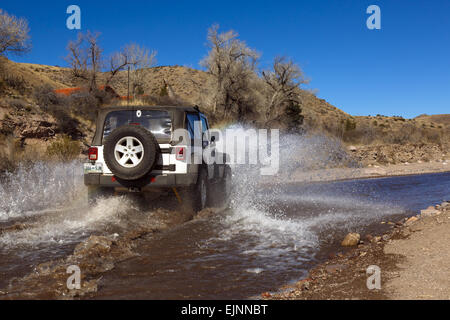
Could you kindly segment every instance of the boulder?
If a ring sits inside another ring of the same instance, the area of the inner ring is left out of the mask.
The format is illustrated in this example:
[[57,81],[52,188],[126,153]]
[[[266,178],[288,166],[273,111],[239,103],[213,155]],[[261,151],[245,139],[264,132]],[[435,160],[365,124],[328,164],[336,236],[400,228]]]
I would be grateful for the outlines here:
[[344,246],[357,246],[361,238],[359,233],[348,233],[342,242],[341,245]]
[[440,211],[435,208],[434,206],[431,206],[426,209],[422,210],[421,211],[421,216],[426,217],[432,216],[435,215],[440,214]]
[[404,223],[407,225],[409,225],[413,223],[419,219],[415,216],[412,217],[411,217]]

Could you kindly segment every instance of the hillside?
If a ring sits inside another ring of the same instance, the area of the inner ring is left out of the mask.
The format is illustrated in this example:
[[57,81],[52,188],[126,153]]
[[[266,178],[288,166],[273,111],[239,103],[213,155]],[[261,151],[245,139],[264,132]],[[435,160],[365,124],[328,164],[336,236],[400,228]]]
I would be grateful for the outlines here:
[[[424,144],[438,147],[437,154],[445,153],[450,141],[450,115],[422,115],[412,119],[405,119],[401,117],[371,116],[351,116],[308,91],[300,90],[302,113],[304,117],[304,126],[308,131],[335,137],[347,144],[356,146],[356,157],[365,163],[391,162],[395,163],[408,158],[408,156],[395,157],[391,154],[400,148],[390,146],[400,145],[415,151],[415,159],[435,159],[434,155],[425,154],[429,148],[421,149]],[[0,146],[7,136],[15,136],[13,145],[28,146],[34,144],[43,149],[54,136],[67,131],[67,123],[63,126],[45,106],[39,106],[34,93],[37,89],[45,85],[55,89],[78,87],[83,85],[72,79],[70,69],[61,67],[24,63],[16,63],[2,58],[2,79],[0,79],[0,127]],[[145,70],[144,94],[148,96],[159,96],[162,89],[166,87],[168,93],[187,104],[203,106],[208,90],[211,86],[211,76],[205,72],[181,66],[161,66]],[[75,136],[82,140],[84,145],[88,145],[94,130],[93,125],[81,116],[74,116],[69,126]],[[121,96],[127,96],[127,71],[121,71],[111,83],[111,87]],[[99,83],[104,82],[107,75],[104,74]],[[203,110],[211,115],[212,110]]]
[[428,115],[424,114],[424,115],[417,116],[415,119],[419,121],[430,122],[445,125],[447,126],[450,125],[450,114],[444,114],[432,115]]
[[[191,105],[199,104],[204,97],[206,87],[211,82],[210,75],[203,71],[181,66],[161,66],[152,68],[146,70],[144,75],[145,79],[144,91],[146,95],[158,95],[166,83],[177,97]],[[305,124],[310,128],[328,128],[332,131],[337,123],[341,123],[350,117],[348,114],[331,105],[324,100],[318,98],[313,94],[307,91],[302,91],[302,111],[305,118]],[[70,78],[70,70],[66,68],[33,64],[19,64],[10,62],[12,65],[26,70],[35,78],[44,77],[56,84],[54,88],[79,86],[80,84]],[[127,71],[121,71],[110,84],[119,95],[123,96],[127,96]]]

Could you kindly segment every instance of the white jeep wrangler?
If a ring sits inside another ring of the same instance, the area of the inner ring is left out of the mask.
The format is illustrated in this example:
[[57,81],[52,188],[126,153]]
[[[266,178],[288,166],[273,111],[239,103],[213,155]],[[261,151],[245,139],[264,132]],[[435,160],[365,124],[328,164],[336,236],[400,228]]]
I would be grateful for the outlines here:
[[[226,164],[228,156],[215,150],[216,136],[209,134],[209,126],[206,118],[197,107],[179,107],[132,106],[128,107],[111,107],[101,110],[98,114],[95,133],[92,144],[88,152],[88,162],[84,163],[84,182],[88,189],[88,200],[94,203],[98,197],[110,196],[122,192],[141,193],[164,190],[174,193],[179,201],[189,205],[195,211],[199,211],[208,206],[220,206],[227,203],[231,189],[231,167]],[[208,162],[204,156],[207,150]]]

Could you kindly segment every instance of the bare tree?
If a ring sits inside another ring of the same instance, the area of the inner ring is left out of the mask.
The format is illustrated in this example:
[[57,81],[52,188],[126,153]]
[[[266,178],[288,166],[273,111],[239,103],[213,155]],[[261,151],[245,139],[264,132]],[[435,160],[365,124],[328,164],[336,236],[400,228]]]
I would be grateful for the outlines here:
[[102,51],[98,39],[100,34],[87,31],[86,34],[79,33],[75,41],[70,41],[67,47],[69,54],[66,59],[68,62],[72,71],[72,75],[77,78],[87,81],[89,86],[90,91],[95,90],[97,87],[98,74],[101,72],[103,64],[102,57]]
[[112,54],[109,59],[108,72],[108,76],[106,81],[106,85],[109,85],[113,79],[119,72],[120,71],[125,69],[128,65],[129,64],[128,57],[122,50],[121,52],[117,52]]
[[122,51],[123,59],[122,61],[127,63],[126,65],[130,67],[130,80],[131,92],[134,98],[136,97],[136,94],[143,92],[144,81],[145,77],[145,70],[153,66],[156,62],[156,56],[157,52],[133,43],[126,45]]
[[30,40],[28,23],[26,19],[22,18],[18,18],[14,15],[10,15],[6,12],[0,9],[0,55],[5,55],[8,53],[12,53],[18,55],[28,52],[31,48],[31,44]]
[[268,98],[265,115],[267,121],[273,114],[273,113],[278,111],[278,113],[284,112],[286,107],[290,104],[296,104],[300,103],[299,98],[299,86],[308,82],[301,68],[291,60],[284,57],[278,57],[280,56],[274,58],[273,66],[273,70],[263,71],[262,74],[264,80],[268,88],[267,92],[268,94]]
[[210,49],[208,56],[201,61],[201,65],[215,78],[215,89],[213,101],[214,112],[216,112],[218,107],[222,108],[225,116],[231,111],[237,111],[239,117],[243,116],[248,110],[249,106],[248,95],[250,88],[250,83],[256,76],[255,70],[260,55],[254,50],[248,47],[245,42],[238,39],[238,34],[232,30],[227,32],[221,33],[218,32],[219,26],[214,24],[208,31],[208,45]]

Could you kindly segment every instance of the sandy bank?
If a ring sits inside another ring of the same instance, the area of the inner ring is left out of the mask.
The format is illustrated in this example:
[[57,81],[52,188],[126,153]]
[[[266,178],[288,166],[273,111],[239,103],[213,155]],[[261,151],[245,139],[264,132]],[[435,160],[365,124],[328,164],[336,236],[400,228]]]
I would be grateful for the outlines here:
[[[263,293],[262,297],[268,299],[422,299],[450,299],[450,202],[445,202],[440,205],[422,210],[421,214],[392,224],[391,231],[381,236],[376,237],[368,236],[363,238],[363,242],[343,254],[339,254],[311,270],[308,278],[282,288],[282,292],[277,294]],[[368,290],[367,283],[368,276],[367,268],[372,265],[378,266],[381,271],[381,289]]]

